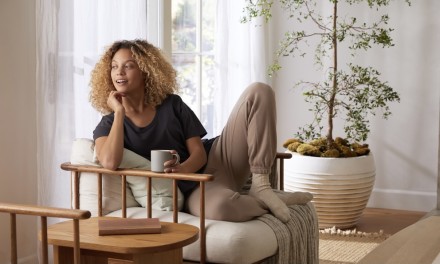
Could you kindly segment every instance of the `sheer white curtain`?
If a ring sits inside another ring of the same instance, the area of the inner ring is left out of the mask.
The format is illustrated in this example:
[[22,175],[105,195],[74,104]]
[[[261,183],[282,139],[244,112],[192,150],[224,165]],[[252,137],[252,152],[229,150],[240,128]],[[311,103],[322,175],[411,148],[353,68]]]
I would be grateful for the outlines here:
[[69,161],[72,143],[75,138],[92,138],[92,132],[100,118],[99,114],[91,108],[88,100],[89,88],[89,74],[97,59],[107,46],[116,40],[124,39],[147,38],[147,2],[143,0],[126,1],[122,0],[38,0],[37,5],[37,40],[37,81],[38,181],[38,204],[65,207],[69,207],[70,203],[69,189],[70,185],[70,178],[68,173],[61,170],[59,165],[63,162]]
[[[437,175],[437,202],[435,210],[440,210],[440,132],[439,134],[438,148],[438,152]],[[439,120],[439,132],[440,130],[440,118]],[[439,117],[440,115],[440,106],[439,108]],[[440,96],[439,98],[439,106],[440,104]]]
[[266,24],[261,18],[255,19],[250,23],[241,24],[240,20],[244,15],[243,10],[245,6],[245,0],[218,0],[217,5],[216,53],[216,61],[218,65],[216,80],[214,103],[214,133],[219,134],[223,128],[232,109],[235,103],[242,92],[250,83],[258,81],[271,84],[271,81],[267,74],[267,68],[272,61],[272,53],[270,47],[270,24]]

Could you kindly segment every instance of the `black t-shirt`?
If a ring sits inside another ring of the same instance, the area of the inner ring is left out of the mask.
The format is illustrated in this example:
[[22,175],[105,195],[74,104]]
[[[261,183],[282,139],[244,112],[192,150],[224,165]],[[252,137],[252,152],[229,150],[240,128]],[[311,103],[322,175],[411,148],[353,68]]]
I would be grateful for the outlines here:
[[[144,127],[138,127],[127,118],[124,118],[124,147],[150,160],[151,150],[158,149],[175,149],[179,154],[182,162],[189,158],[189,153],[186,147],[186,140],[192,137],[197,136],[204,137],[207,133],[197,117],[194,113],[182,100],[178,95],[169,95],[162,104],[156,107],[156,113],[154,118],[148,126]],[[93,137],[95,140],[100,137],[109,135],[114,119],[114,113],[104,116],[93,132]],[[197,182],[179,181],[178,185],[182,192],[187,196],[197,184]],[[208,146],[204,143],[208,155],[212,140],[206,140]]]

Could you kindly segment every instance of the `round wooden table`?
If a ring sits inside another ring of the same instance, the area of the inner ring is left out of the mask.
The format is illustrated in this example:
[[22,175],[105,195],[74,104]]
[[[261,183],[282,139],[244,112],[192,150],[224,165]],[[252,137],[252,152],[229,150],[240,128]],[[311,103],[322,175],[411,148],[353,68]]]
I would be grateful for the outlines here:
[[[80,235],[81,263],[105,264],[128,263],[138,264],[143,263],[156,264],[171,263],[182,263],[182,248],[187,245],[195,242],[198,238],[199,229],[191,225],[176,223],[161,222],[161,233],[157,234],[112,235],[108,236],[98,236],[98,220],[103,218],[92,218],[80,221]],[[53,245],[54,259],[54,264],[68,264],[73,263],[73,226],[70,220],[52,225],[48,227],[48,243]]]

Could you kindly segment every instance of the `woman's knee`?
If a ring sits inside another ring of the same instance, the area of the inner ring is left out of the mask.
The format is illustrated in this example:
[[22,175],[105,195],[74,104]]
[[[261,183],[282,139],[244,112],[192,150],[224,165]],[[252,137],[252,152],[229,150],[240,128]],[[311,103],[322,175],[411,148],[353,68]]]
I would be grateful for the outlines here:
[[[209,194],[205,196],[205,214],[206,218],[210,219],[219,220],[224,220],[226,216],[228,216],[233,206],[234,200],[238,198],[240,194],[229,189],[208,189],[207,192]],[[200,195],[196,189],[191,195],[187,201],[188,210],[191,214],[199,216],[200,214],[199,205],[200,207]]]
[[259,82],[255,82],[248,86],[248,89],[253,93],[255,93],[265,95],[273,95],[274,93],[274,92],[271,86],[265,83]]
[[211,219],[223,221],[237,221],[239,222],[244,220],[240,216],[240,212],[237,212],[237,200],[240,196],[239,192],[234,192],[228,189],[228,192],[221,195],[212,195],[210,199],[206,203],[206,218]]
[[267,84],[260,82],[255,82],[248,86],[247,91],[248,93],[253,94],[259,97],[266,98],[274,98],[275,93],[274,92],[272,88],[272,87]]

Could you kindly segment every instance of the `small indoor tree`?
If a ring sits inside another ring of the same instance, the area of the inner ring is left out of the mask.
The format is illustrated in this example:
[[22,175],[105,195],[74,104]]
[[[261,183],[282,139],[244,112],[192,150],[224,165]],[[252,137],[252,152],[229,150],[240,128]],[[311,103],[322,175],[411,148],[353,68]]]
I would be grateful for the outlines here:
[[[355,5],[363,5],[373,12],[377,13],[384,7],[389,5],[391,0],[328,0],[332,9],[329,16],[323,16],[318,9],[318,3],[322,6],[322,0],[279,0],[281,7],[287,14],[289,18],[298,20],[294,27],[307,27],[307,29],[297,28],[286,32],[275,54],[275,60],[268,70],[270,76],[282,68],[279,62],[279,58],[289,56],[294,57],[307,55],[303,48],[317,42],[313,56],[315,64],[319,66],[326,76],[322,82],[314,82],[302,81],[294,85],[303,89],[306,102],[312,103],[313,120],[310,124],[300,127],[295,139],[288,140],[283,146],[289,149],[307,155],[329,157],[344,157],[364,155],[369,152],[368,145],[355,142],[365,142],[370,131],[369,117],[381,111],[382,117],[387,119],[391,113],[388,103],[400,101],[399,94],[385,82],[380,79],[380,72],[373,68],[357,65],[349,61],[344,62],[342,67],[339,45],[343,42],[347,42],[348,49],[353,59],[358,50],[368,51],[374,45],[386,48],[394,46],[391,36],[392,28],[388,27],[389,16],[385,14],[377,16],[377,21],[370,23],[360,22],[357,17],[338,13],[338,8],[345,8]],[[271,17],[271,10],[274,0],[246,0],[245,15],[242,22],[247,22],[256,17],[262,16],[267,22]],[[344,121],[345,138],[335,138],[333,133],[334,127],[334,120],[337,116]],[[327,128],[324,132],[323,122],[327,122]],[[406,0],[406,4],[410,5],[410,1]]]

